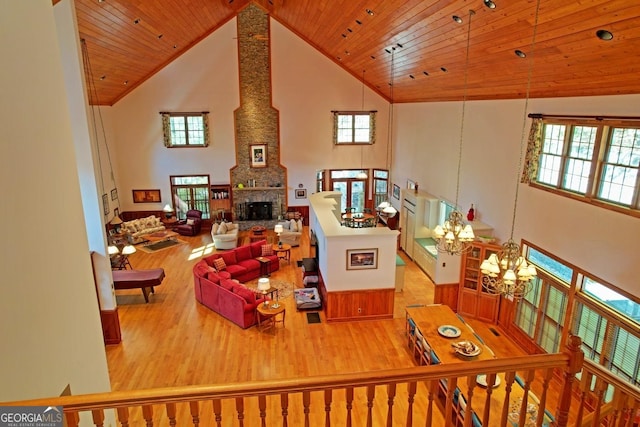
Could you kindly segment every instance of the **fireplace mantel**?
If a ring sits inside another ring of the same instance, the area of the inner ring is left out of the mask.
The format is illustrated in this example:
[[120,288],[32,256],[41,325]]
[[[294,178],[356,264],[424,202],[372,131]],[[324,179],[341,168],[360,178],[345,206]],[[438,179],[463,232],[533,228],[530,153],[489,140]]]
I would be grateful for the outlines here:
[[287,189],[284,187],[246,187],[242,188],[234,188],[234,191],[264,191],[277,190],[284,191]]

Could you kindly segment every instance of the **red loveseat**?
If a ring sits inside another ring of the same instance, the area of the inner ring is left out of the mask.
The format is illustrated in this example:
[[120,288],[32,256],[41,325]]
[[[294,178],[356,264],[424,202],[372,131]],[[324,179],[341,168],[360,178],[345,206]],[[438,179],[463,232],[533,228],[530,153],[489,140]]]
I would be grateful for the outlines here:
[[[259,277],[260,273],[260,262],[254,258],[262,256],[262,246],[267,244],[265,240],[239,247],[227,252],[212,255],[201,260],[195,264],[193,269],[194,279],[194,291],[196,300],[215,312],[230,320],[243,328],[248,328],[256,323],[256,307],[265,300],[238,281],[247,281]],[[266,255],[265,258],[269,259],[269,272],[279,270],[279,260],[276,255]],[[214,259],[226,257],[227,267],[220,271],[216,270],[213,265]],[[233,257],[227,254],[234,252],[235,264],[231,263]]]

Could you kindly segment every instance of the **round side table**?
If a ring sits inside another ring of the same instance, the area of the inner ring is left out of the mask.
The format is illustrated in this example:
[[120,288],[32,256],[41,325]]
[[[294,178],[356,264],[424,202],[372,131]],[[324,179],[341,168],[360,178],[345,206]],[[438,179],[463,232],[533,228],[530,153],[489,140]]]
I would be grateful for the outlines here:
[[[273,308],[276,303],[272,301],[268,301],[267,304],[261,303],[256,307],[257,313],[258,327],[261,331],[265,331],[274,327],[275,327],[275,324],[281,322],[284,328],[284,324],[286,312],[284,304],[278,304],[278,308]],[[279,314],[283,314],[282,315],[281,319],[276,318]]]

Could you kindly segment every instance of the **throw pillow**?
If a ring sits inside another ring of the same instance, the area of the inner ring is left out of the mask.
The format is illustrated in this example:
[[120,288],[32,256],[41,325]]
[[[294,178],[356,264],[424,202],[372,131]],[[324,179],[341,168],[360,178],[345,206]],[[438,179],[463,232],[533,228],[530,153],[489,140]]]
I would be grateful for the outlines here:
[[223,258],[218,258],[214,260],[214,267],[219,271],[225,270],[226,268],[226,264]]
[[226,234],[228,230],[227,224],[223,222],[223,224],[222,222],[218,228],[217,233],[218,234]]
[[195,222],[194,219],[187,219],[186,224],[189,225],[194,225]]
[[302,232],[303,230],[303,223],[302,219],[299,219],[297,222],[297,230],[298,232]]
[[217,234],[217,230],[219,226],[219,224],[217,223],[213,223],[212,226],[211,233],[212,235],[216,235]]
[[227,290],[231,292],[233,291],[234,282],[228,279],[225,279],[220,281],[220,286]]
[[262,256],[268,256],[273,255],[273,249],[271,245],[270,244],[266,244],[261,246],[262,254]]
[[297,224],[294,218],[290,220],[290,225],[289,230],[292,232],[297,232]]

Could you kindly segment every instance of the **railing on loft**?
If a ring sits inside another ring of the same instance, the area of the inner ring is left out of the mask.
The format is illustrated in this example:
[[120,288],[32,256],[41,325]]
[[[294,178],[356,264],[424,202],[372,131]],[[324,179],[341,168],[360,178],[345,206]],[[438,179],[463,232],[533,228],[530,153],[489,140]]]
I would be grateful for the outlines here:
[[[372,372],[220,385],[177,387],[137,391],[125,391],[34,400],[8,403],[14,405],[64,406],[65,426],[93,425],[97,426],[112,425],[110,420],[123,427],[145,425],[149,427],[169,425],[238,426],[366,426],[499,426],[587,425],[574,420],[589,418],[591,425],[632,426],[640,395],[637,389],[627,386],[607,372],[587,364],[578,381],[574,377],[582,368],[582,355],[579,338],[574,338],[564,353],[530,356]],[[554,399],[549,389],[549,380],[554,369],[565,373],[559,399]],[[485,374],[492,385],[495,373],[503,378],[505,388],[477,387],[476,380],[478,374]],[[572,391],[584,391],[578,411],[569,425],[569,410]],[[517,376],[523,378],[518,399],[513,399]],[[613,387],[611,403],[606,403],[607,389],[605,385]],[[600,409],[587,414],[589,406]],[[590,384],[599,384],[592,391]],[[496,396],[499,389],[505,394]]]

